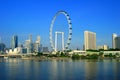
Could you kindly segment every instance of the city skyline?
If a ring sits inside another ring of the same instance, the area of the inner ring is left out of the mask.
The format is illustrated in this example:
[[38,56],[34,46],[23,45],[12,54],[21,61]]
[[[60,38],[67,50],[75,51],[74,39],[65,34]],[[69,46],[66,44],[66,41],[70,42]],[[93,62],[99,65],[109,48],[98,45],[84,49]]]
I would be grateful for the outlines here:
[[[0,4],[0,12],[1,10],[0,17],[0,26],[1,28],[0,33],[0,37],[1,37],[3,42],[5,41],[4,38],[5,37],[9,38],[5,40],[7,40],[11,39],[11,36],[14,35],[18,35],[18,37],[22,35],[27,35],[28,37],[30,33],[36,37],[36,35],[40,35],[41,37],[41,42],[42,44],[47,46],[50,47],[49,38],[49,30],[51,22],[52,19],[55,13],[60,10],[64,10],[68,12],[70,16],[72,21],[73,33],[71,44],[70,47],[71,45],[73,49],[79,48],[81,49],[84,43],[84,31],[86,30],[95,32],[97,35],[97,40],[96,38],[97,44],[98,45],[102,45],[106,44],[112,47],[112,36],[110,36],[114,33],[120,34],[119,29],[118,29],[120,25],[119,23],[120,19],[120,15],[119,17],[120,12],[119,7],[120,9],[120,4],[119,6],[120,1],[116,0],[100,0],[94,1],[96,0],[88,1],[90,0],[78,1],[74,1],[70,0],[69,2],[65,0],[59,1],[55,1],[51,0],[47,1],[36,1],[38,0],[32,1],[17,1],[11,0],[13,1],[1,1]],[[60,18],[58,18],[58,22],[56,22],[57,25],[62,26],[67,26],[63,23],[65,22],[61,14]],[[19,42],[23,42],[22,40]],[[56,25],[54,26],[55,28],[56,26]]]

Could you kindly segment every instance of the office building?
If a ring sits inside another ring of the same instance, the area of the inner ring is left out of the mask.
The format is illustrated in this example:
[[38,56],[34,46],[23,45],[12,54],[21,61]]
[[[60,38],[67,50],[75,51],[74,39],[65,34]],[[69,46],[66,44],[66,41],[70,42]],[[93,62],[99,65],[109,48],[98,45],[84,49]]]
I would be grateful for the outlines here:
[[103,45],[103,49],[106,50],[110,49],[109,48],[108,45]]
[[34,51],[36,52],[40,52],[40,36],[37,36],[37,39],[35,43],[34,44]]
[[49,52],[49,51],[48,47],[43,47],[43,52]]
[[7,46],[3,43],[0,43],[0,52],[4,52],[6,47]]
[[114,33],[112,36],[112,48],[115,49],[120,49],[120,36],[118,36],[118,35]]
[[120,49],[120,36],[119,36],[115,38],[115,47],[116,49]]
[[34,44],[32,42],[32,35],[30,35],[28,40],[25,41],[25,48],[27,49],[27,53],[33,53],[34,51]]
[[41,41],[40,36],[37,36],[36,44],[37,43],[39,43],[40,46],[40,39]]
[[84,31],[84,40],[85,50],[90,50],[88,49],[96,50],[96,33],[88,31]]
[[13,49],[18,47],[18,36],[14,35],[12,38],[11,47]]
[[40,48],[39,43],[34,43],[34,52],[40,52]]
[[112,36],[112,48],[115,49],[116,48],[116,44],[115,40],[117,36],[118,35],[114,33]]

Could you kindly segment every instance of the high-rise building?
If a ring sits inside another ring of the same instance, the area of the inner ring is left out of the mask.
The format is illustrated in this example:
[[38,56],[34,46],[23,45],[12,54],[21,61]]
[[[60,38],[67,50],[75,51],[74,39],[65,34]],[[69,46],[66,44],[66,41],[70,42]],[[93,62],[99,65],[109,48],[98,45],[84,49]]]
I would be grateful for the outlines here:
[[27,53],[32,53],[32,45],[30,40],[26,40],[25,44],[27,51]]
[[84,31],[84,40],[85,50],[92,49],[92,50],[96,50],[96,33],[88,31]]
[[11,48],[13,49],[17,47],[18,47],[18,36],[16,35],[15,34],[12,38]]
[[30,35],[28,40],[26,40],[25,44],[26,50],[27,48],[27,53],[33,53],[34,51],[34,47],[32,41],[32,35]]
[[37,35],[37,39],[36,42],[40,44],[40,40],[41,40],[39,35],[38,37]]
[[6,47],[7,46],[3,43],[0,43],[0,52],[4,52]]
[[29,35],[29,39],[32,44],[32,35]]
[[115,48],[120,49],[120,36],[119,36],[115,38]]
[[39,43],[34,43],[34,51],[36,52],[40,52],[40,47]]
[[37,39],[35,43],[34,44],[34,51],[36,52],[40,52],[40,36],[37,36]]
[[116,48],[116,44],[115,39],[117,38],[117,34],[114,33],[112,36],[112,48],[115,49]]

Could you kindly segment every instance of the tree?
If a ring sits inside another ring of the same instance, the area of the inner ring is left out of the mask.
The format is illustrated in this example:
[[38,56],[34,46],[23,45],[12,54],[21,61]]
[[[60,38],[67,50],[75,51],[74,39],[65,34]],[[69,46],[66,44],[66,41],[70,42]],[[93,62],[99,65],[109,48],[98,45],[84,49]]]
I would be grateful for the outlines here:
[[99,52],[99,56],[103,56],[104,53],[103,52]]
[[72,59],[80,59],[80,56],[77,54],[73,54],[72,57]]
[[109,55],[109,57],[112,57],[113,56],[111,52]]
[[38,52],[37,55],[38,56],[42,56],[44,54],[42,52]]

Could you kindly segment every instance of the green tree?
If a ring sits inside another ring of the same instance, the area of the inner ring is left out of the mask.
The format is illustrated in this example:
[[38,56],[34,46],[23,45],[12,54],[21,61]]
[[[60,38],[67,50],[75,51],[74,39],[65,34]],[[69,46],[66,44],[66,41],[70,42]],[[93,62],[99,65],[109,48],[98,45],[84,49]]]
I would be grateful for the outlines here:
[[110,52],[109,57],[113,57],[112,52],[111,54]]
[[38,52],[37,55],[38,56],[42,56],[44,54],[42,52]]
[[73,54],[72,57],[72,59],[80,59],[80,56],[77,54]]

